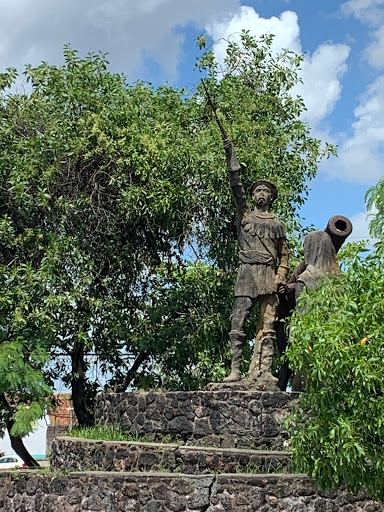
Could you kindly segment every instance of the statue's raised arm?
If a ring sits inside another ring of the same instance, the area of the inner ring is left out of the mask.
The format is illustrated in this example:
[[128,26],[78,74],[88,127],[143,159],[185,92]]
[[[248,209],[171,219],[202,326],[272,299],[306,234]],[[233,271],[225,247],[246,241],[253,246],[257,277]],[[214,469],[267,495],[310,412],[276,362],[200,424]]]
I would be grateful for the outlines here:
[[247,197],[245,189],[240,178],[240,164],[238,161],[234,146],[228,134],[224,140],[224,146],[226,154],[227,166],[229,181],[237,209],[237,226],[239,232],[241,221],[248,207],[247,201]]
[[217,110],[214,104],[204,81],[202,81],[207,97],[208,101],[211,107],[218,125],[219,126],[224,144],[229,181],[234,199],[237,207],[238,227],[239,230],[239,224],[248,206],[247,203],[247,195],[240,178],[240,171],[241,167],[237,157],[233,142],[225,129],[217,113]]
[[[278,291],[285,290],[286,276],[288,269],[288,252],[284,227],[280,220],[270,212],[270,207],[277,197],[277,188],[272,182],[262,179],[258,180],[251,185],[250,193],[255,205],[254,211],[248,206],[246,192],[240,178],[240,167],[232,141],[221,123],[204,82],[203,83],[210,103],[223,138],[230,184],[237,208],[237,230],[239,250],[239,265],[235,290],[235,303],[229,336],[231,341],[231,374],[224,379],[224,386],[239,386],[246,389],[275,390],[277,380],[271,374],[273,356],[276,342],[275,329],[276,314],[278,302]],[[247,379],[241,379],[242,352],[245,339],[243,326],[256,302],[260,302],[260,314],[255,341],[254,352]]]

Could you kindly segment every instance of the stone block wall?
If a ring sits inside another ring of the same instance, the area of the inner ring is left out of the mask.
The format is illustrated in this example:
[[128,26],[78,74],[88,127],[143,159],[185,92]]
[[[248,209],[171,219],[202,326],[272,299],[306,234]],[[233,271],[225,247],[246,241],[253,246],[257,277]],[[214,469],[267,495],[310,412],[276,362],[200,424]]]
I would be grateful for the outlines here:
[[378,503],[359,497],[353,497],[342,491],[336,494],[316,493],[313,482],[307,478],[297,475],[288,476],[274,475],[231,475],[205,476],[135,473],[79,473],[66,476],[51,477],[46,475],[30,473],[0,473],[0,510],[8,512],[255,512],[378,512],[382,510]]
[[[214,391],[188,393],[130,393],[106,395],[99,398],[96,408],[96,417],[99,425],[120,427],[134,435],[146,436],[154,440],[175,439],[177,443],[151,444],[147,442],[111,442],[59,439],[54,442],[52,463],[58,473],[44,474],[33,472],[0,472],[0,510],[7,512],[269,512],[383,512],[380,504],[364,496],[353,497],[342,489],[332,493],[317,492],[313,481],[304,475],[284,474],[255,474],[249,464],[270,460],[271,450],[284,448],[287,438],[283,422],[296,396],[285,393],[265,393],[241,391]],[[263,449],[269,448],[268,456]]]
[[69,429],[65,426],[59,425],[49,425],[47,429],[46,440],[46,453],[48,457],[51,453],[52,447],[53,442],[56,437],[65,435]]
[[243,391],[199,391],[195,392],[173,392],[123,393],[100,395],[97,400],[95,410],[96,423],[101,426],[113,426],[136,436],[144,436],[147,440],[160,441],[167,437],[173,441],[190,445],[202,445],[229,448],[269,449],[276,450],[284,448],[288,437],[284,427],[284,420],[298,394],[281,392],[274,393]]
[[172,444],[165,444],[133,442],[98,441],[66,437],[62,437],[54,440],[52,447],[51,468],[58,470],[65,468],[69,471],[95,470],[108,471],[160,471],[174,473],[196,474],[229,473],[244,473],[249,472],[258,473],[289,472],[292,468],[291,457],[287,452],[265,451],[258,451],[243,449],[228,449],[209,447],[201,447]]

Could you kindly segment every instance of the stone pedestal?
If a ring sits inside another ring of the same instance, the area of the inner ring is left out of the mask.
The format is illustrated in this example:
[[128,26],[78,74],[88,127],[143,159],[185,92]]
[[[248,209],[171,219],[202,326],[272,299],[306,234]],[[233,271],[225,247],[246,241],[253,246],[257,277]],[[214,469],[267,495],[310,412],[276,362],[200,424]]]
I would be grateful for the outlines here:
[[247,391],[230,389],[222,391],[129,393],[101,395],[97,401],[95,415],[99,426],[113,426],[140,437],[141,441],[120,442],[77,439],[65,437],[56,439],[52,444],[52,474],[39,474],[32,472],[0,472],[0,510],[8,511],[49,512],[292,512],[378,512],[382,510],[381,505],[364,496],[354,497],[342,490],[331,493],[317,492],[314,482],[305,475],[291,474],[292,468],[289,452],[282,450],[290,444],[283,422],[297,397],[297,394]]
[[283,449],[286,444],[288,437],[284,424],[284,420],[289,412],[292,404],[298,395],[284,392],[273,393],[252,391],[235,391],[228,390],[223,391],[123,393],[100,395],[96,403],[95,412],[96,424],[100,426],[113,426],[135,436],[143,436],[154,441],[161,441],[165,437],[169,440],[191,445],[257,449]]

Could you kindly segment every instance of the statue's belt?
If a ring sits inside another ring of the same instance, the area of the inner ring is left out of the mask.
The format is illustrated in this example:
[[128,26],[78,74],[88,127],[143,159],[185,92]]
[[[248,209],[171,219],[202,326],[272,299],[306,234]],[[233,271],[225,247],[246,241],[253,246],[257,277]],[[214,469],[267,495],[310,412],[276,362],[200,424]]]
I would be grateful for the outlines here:
[[246,250],[248,251],[241,250],[239,253],[239,262],[249,264],[261,264],[269,266],[273,266],[275,264],[275,260],[271,253],[262,253],[258,251],[254,250]]

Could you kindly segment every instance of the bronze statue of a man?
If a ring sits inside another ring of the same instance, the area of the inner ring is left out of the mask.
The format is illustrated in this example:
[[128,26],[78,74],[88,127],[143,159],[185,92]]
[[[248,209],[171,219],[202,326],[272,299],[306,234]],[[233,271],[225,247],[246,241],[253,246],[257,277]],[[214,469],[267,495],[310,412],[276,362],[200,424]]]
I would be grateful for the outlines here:
[[277,187],[268,180],[258,180],[251,187],[250,194],[255,203],[255,210],[250,209],[247,199],[247,195],[240,178],[240,166],[232,142],[226,133],[222,130],[230,184],[237,209],[237,232],[239,248],[239,266],[235,291],[235,305],[229,334],[231,342],[231,373],[223,382],[236,382],[241,380],[241,367],[244,338],[243,326],[255,304],[259,301],[261,306],[253,356],[249,370],[248,379],[251,386],[260,389],[275,389],[276,379],[272,376],[271,369],[275,343],[275,324],[278,301],[278,291],[284,291],[288,267],[288,252],[284,227],[280,220],[269,211],[273,202],[277,197]]

